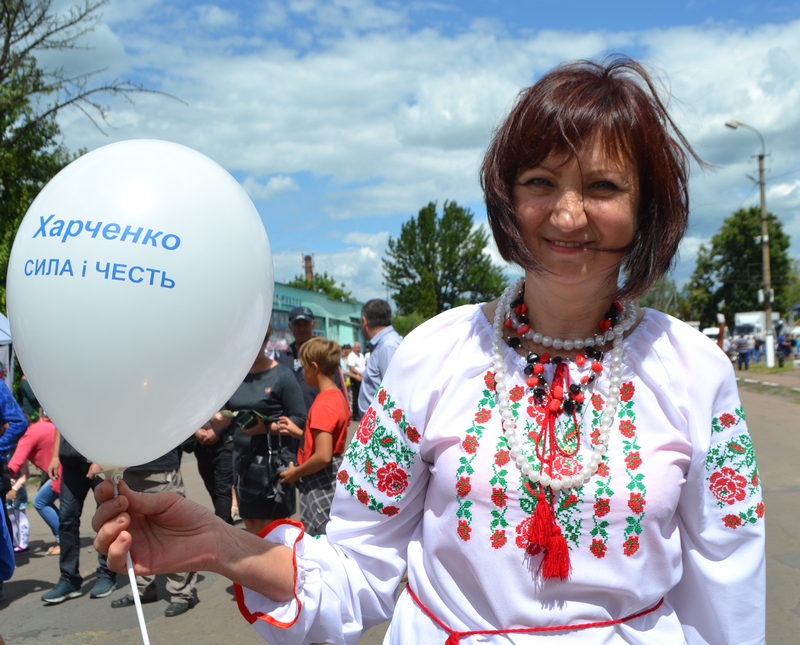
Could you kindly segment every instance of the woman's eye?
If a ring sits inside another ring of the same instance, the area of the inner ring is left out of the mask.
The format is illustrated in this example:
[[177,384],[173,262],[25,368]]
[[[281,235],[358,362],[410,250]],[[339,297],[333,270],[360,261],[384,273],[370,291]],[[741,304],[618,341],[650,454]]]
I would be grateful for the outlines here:
[[602,190],[606,190],[610,191],[614,190],[618,190],[618,186],[614,182],[606,180],[603,180],[592,183],[591,188]]
[[525,185],[532,187],[542,187],[551,185],[550,181],[542,177],[533,177],[526,180]]

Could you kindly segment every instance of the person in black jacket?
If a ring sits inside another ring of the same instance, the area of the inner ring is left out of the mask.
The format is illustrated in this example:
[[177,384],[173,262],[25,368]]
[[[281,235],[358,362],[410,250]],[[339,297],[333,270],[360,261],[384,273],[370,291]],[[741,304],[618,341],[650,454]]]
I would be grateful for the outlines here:
[[[301,388],[306,409],[309,410],[320,390],[316,387],[309,386],[304,379],[299,354],[300,347],[314,336],[315,317],[311,309],[305,306],[298,306],[291,310],[288,318],[290,330],[294,339],[287,350],[275,352],[275,360],[292,371]],[[344,387],[344,376],[338,369],[333,380],[346,397],[346,391]]]

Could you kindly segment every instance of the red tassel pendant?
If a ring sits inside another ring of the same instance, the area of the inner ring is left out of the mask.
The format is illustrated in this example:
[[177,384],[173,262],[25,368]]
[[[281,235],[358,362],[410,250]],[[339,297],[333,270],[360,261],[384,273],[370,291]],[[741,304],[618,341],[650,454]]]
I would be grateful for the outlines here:
[[552,510],[544,492],[544,487],[539,483],[539,493],[536,497],[536,507],[533,511],[531,522],[528,526],[528,545],[526,549],[530,555],[535,555],[547,547],[547,545],[550,541],[550,535],[553,531],[553,523],[556,521]]
[[571,566],[568,546],[560,528],[554,521],[549,542],[546,547],[541,566],[541,573],[543,578],[548,579],[553,579],[557,578],[562,580],[567,579],[571,571]]
[[537,497],[537,503],[531,521],[529,525],[527,550],[530,555],[534,555],[546,548],[550,540],[550,536],[552,532],[552,526],[555,520],[549,502],[547,501],[543,486],[539,485],[539,491]]
[[557,578],[563,580],[569,577],[571,566],[568,546],[545,493],[544,488],[540,483],[537,501],[527,535],[528,543],[526,550],[530,556],[543,552],[543,558],[538,569],[543,579],[553,579]]

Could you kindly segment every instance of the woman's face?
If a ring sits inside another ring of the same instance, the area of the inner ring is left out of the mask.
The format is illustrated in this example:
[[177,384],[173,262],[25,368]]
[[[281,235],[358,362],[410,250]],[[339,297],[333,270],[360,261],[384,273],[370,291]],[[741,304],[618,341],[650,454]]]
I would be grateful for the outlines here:
[[600,140],[595,138],[587,143],[576,156],[565,154],[550,155],[540,165],[522,170],[518,175],[513,192],[518,227],[527,249],[557,282],[568,284],[612,281],[615,286],[624,250],[634,239],[639,195],[638,177],[633,163],[607,157]]

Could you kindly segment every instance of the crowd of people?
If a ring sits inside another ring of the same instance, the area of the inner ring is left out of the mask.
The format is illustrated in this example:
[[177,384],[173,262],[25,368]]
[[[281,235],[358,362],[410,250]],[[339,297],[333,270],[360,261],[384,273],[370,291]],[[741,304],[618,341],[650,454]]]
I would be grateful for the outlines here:
[[[384,300],[371,300],[362,307],[362,332],[366,339],[375,338],[375,364],[361,353],[360,341],[341,346],[316,334],[314,313],[307,306],[295,307],[289,314],[289,331],[294,339],[286,350],[270,355],[267,349],[271,326],[245,379],[224,407],[188,440],[152,462],[124,469],[123,480],[128,488],[143,493],[173,492],[185,498],[181,464],[183,453],[193,453],[216,516],[231,526],[240,518],[247,532],[257,534],[270,522],[298,514],[310,535],[324,535],[351,419],[362,418],[358,403],[362,383],[373,393],[400,339],[391,326],[391,309]],[[77,452],[46,415],[24,374],[15,399],[4,382],[0,387],[0,412],[5,430],[0,432],[0,464],[2,468],[3,520],[2,545],[10,547],[4,561],[4,579],[10,577],[16,557],[28,551],[27,493],[34,474],[38,485],[33,504],[54,537],[44,554],[59,558],[58,582],[41,596],[44,603],[57,604],[83,595],[83,578],[79,569],[81,515],[88,492],[99,484],[101,467]],[[167,618],[181,615],[197,604],[196,571],[166,572]],[[133,606],[135,592],[144,604],[158,601],[155,575],[138,575],[137,588],[110,602],[112,608]],[[100,554],[90,598],[106,598],[115,591],[117,574],[108,568],[106,555]],[[0,581],[0,603],[7,601]]]
[[[766,348],[764,340],[755,338],[754,334],[737,333],[727,345],[723,345],[723,349],[737,365],[739,371],[748,371],[751,363],[759,363],[765,360]],[[782,368],[787,362],[791,363],[800,353],[799,340],[790,332],[782,332],[777,335],[774,349],[778,364]]]

